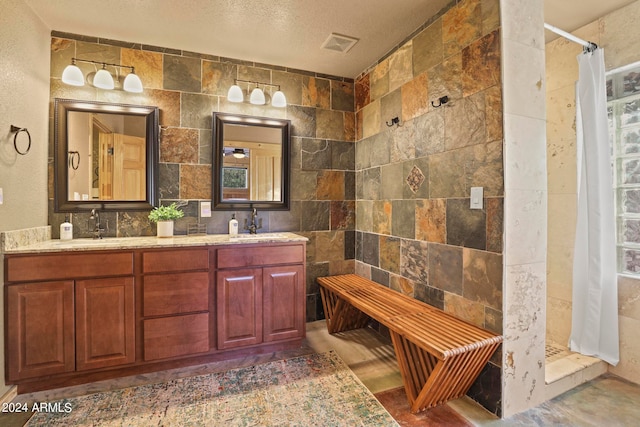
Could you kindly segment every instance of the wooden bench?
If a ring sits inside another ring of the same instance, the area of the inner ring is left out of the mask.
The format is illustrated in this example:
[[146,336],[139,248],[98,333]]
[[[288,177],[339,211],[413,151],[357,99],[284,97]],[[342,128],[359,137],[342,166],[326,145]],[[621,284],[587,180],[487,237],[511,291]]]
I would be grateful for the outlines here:
[[438,309],[357,275],[350,274],[318,278],[329,334],[365,327],[371,319],[375,319],[389,329],[407,396],[413,413],[426,409],[465,395],[501,342],[503,337],[459,319]]

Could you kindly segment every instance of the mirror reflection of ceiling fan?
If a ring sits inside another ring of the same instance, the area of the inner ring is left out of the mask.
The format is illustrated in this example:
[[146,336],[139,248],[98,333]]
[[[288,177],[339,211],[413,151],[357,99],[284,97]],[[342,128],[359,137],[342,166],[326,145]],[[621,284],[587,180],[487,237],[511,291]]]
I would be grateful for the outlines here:
[[224,156],[232,156],[236,158],[242,158],[249,157],[249,151],[248,149],[229,147],[224,147]]

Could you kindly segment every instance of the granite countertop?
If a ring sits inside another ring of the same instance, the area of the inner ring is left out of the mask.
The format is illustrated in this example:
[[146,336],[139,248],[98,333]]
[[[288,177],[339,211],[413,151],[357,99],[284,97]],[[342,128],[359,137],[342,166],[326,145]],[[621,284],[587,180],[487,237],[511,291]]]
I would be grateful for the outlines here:
[[275,232],[277,233],[240,234],[236,237],[231,237],[226,234],[179,236],[160,238],[154,236],[136,237],[106,237],[102,239],[75,239],[66,241],[55,239],[46,240],[36,243],[9,248],[5,248],[4,253],[9,254],[51,252],[83,251],[92,250],[106,250],[152,248],[160,248],[190,246],[200,246],[280,242],[290,242],[309,241],[306,237],[288,232]]

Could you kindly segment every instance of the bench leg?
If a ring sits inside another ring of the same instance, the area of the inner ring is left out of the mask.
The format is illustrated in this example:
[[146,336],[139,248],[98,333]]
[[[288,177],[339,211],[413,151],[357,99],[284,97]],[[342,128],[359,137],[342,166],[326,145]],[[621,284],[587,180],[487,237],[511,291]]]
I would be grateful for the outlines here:
[[371,319],[365,314],[340,298],[334,293],[320,286],[320,292],[326,319],[328,332],[332,334],[349,330],[358,329],[365,327]]
[[405,389],[413,414],[428,408],[436,406],[445,402],[465,395],[499,344],[482,347],[440,360],[393,331],[390,331]]

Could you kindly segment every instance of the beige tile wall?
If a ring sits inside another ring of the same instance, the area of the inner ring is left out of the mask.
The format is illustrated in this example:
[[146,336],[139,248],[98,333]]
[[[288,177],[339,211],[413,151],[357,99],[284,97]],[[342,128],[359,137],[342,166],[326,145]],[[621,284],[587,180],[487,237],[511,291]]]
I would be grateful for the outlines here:
[[[582,47],[561,37],[546,45],[547,105],[547,145],[549,204],[548,219],[549,223],[548,234],[547,338],[566,345],[570,333],[571,309],[573,242],[575,235],[576,193],[575,108],[574,85],[578,75],[577,55],[581,53]],[[604,49],[607,70],[640,61],[640,53],[635,42],[640,36],[640,29],[637,24],[637,18],[640,14],[640,0],[588,24],[573,33],[580,38],[594,42]],[[637,306],[640,299],[640,280],[620,276],[618,283],[619,293],[620,363],[615,367],[611,367],[610,372],[640,384],[640,347],[636,334],[640,327],[640,311]]]

